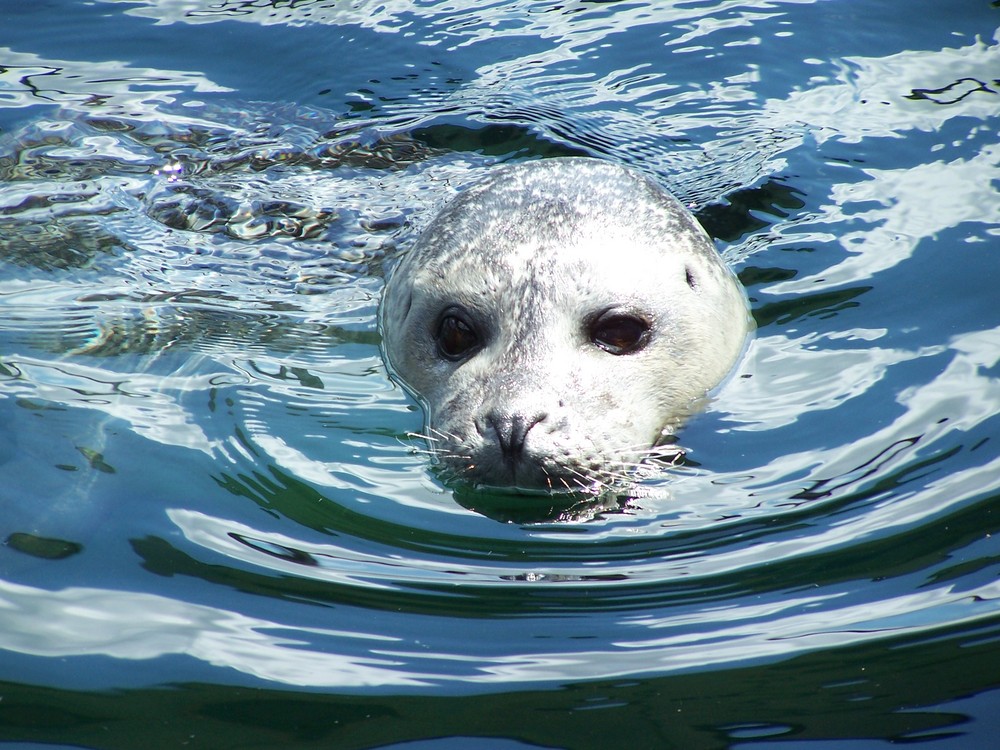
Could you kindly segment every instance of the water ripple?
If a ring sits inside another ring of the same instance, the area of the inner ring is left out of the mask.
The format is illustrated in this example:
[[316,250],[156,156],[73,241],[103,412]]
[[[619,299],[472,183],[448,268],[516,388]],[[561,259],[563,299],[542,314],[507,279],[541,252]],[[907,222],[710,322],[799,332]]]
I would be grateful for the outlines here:
[[[714,671],[828,651],[832,663],[868,644],[921,657],[930,641],[990,642],[999,625],[996,504],[1000,495],[998,346],[995,58],[1000,36],[923,29],[927,42],[908,49],[898,20],[863,34],[835,15],[854,18],[844,4],[756,1],[731,3],[389,2],[102,2],[97,5],[155,36],[172,25],[192,36],[207,23],[236,36],[259,27],[305,42],[261,90],[269,103],[242,100],[220,83],[239,76],[238,66],[160,71],[112,60],[53,59],[0,48],[0,108],[25,114],[0,134],[0,468],[4,482],[5,573],[0,585],[0,646],[39,683],[55,673],[101,684],[228,684],[393,692],[507,692],[530,682],[568,692],[567,683]],[[382,276],[442,202],[501,162],[572,155],[603,157],[647,170],[697,210],[748,287],[759,331],[739,369],[679,435],[685,458],[621,491],[600,496],[524,496],[453,490],[439,480],[419,439],[422,411],[384,371],[375,318]],[[719,737],[790,730],[763,722],[712,729]],[[213,62],[188,41],[181,67]],[[828,690],[830,670],[801,684]]]

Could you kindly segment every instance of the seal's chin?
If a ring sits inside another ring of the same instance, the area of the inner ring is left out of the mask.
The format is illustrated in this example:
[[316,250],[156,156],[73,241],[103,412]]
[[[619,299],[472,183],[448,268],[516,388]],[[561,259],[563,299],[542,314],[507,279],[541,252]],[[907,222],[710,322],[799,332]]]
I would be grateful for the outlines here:
[[616,491],[608,490],[599,494],[567,492],[557,493],[544,491],[516,490],[509,487],[488,489],[468,487],[458,487],[453,490],[454,500],[466,509],[493,520],[504,523],[525,524],[574,522],[590,521],[602,516],[625,513],[633,508],[633,495],[626,490]]
[[455,463],[445,455],[432,456],[430,469],[451,492],[455,501],[464,508],[497,522],[521,524],[559,523],[570,522],[579,523],[640,511],[651,497],[663,498],[664,490],[656,485],[645,484],[649,480],[662,479],[667,471],[686,464],[684,451],[672,442],[668,445],[655,446],[647,451],[639,465],[631,464],[628,472],[593,471],[586,475],[578,468],[568,475],[554,477],[541,471],[511,473],[509,469],[491,474],[468,462]]
[[438,475],[448,486],[502,493],[543,496],[569,494],[594,495],[610,486],[614,486],[626,477],[593,468],[595,464],[560,463],[551,456],[525,452],[513,455],[495,448],[492,443],[479,444],[476,449],[463,451],[462,447],[443,445],[439,441],[430,451]]

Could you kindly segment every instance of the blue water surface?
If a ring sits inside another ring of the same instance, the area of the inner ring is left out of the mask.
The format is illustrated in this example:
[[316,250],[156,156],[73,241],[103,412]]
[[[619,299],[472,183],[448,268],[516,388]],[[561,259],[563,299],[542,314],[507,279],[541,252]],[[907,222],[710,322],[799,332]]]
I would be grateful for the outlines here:
[[[911,741],[945,749],[990,747],[1000,712],[1000,38],[997,3],[882,0],[654,2],[387,0],[376,3],[199,0],[0,3],[0,572],[0,745],[13,747],[590,748],[879,748]],[[384,274],[446,200],[505,161],[591,155],[646,171],[693,208],[748,289],[759,331],[735,373],[679,434],[685,461],[620,493],[567,507],[559,498],[501,496],[443,485],[425,455],[420,407],[386,375],[375,317]]]

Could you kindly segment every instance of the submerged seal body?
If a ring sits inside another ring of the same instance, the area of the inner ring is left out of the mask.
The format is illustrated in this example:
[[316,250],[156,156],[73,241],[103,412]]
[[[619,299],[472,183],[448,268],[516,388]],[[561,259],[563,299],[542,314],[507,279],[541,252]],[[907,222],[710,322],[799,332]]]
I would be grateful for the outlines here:
[[630,169],[593,159],[569,158],[528,162],[500,169],[447,204],[393,271],[386,286],[380,312],[384,353],[393,374],[426,403],[427,439],[437,459],[451,476],[482,486],[585,491],[618,484],[697,407],[697,401],[726,376],[740,354],[752,325],[744,290],[690,213],[649,179]]

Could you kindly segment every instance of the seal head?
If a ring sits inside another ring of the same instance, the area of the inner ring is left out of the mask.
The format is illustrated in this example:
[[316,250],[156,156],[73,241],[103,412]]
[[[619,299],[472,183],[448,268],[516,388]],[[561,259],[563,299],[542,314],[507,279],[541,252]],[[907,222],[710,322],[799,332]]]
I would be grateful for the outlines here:
[[384,353],[393,374],[426,404],[428,443],[447,474],[475,485],[507,488],[591,491],[621,484],[643,460],[660,453],[657,448],[731,370],[752,327],[744,290],[690,213],[648,178],[627,168],[592,159],[571,158],[529,162],[499,169],[446,206],[395,268],[385,290],[380,313]]

